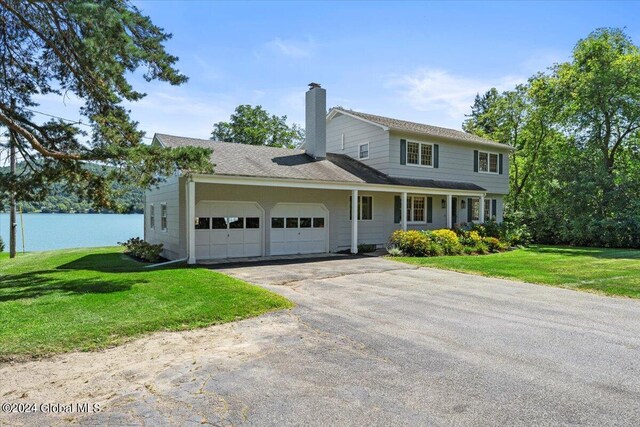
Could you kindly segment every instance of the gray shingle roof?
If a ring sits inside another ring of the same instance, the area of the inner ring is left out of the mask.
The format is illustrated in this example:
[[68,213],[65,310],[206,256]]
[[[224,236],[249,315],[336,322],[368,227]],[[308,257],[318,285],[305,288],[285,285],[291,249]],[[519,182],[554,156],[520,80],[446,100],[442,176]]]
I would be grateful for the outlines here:
[[172,148],[186,146],[213,148],[211,160],[214,165],[214,175],[272,178],[282,178],[336,182],[411,186],[416,187],[484,191],[486,189],[470,183],[431,180],[393,178],[350,157],[342,154],[327,153],[326,159],[317,160],[306,154],[303,150],[241,144],[175,136],[163,134],[155,134],[155,139],[164,146]]
[[465,132],[457,130],[435,126],[381,116],[359,112],[338,107],[333,107],[331,111],[342,112],[388,128],[391,130],[402,132],[408,132],[459,141],[479,144],[502,148],[513,149],[510,145],[503,144]]

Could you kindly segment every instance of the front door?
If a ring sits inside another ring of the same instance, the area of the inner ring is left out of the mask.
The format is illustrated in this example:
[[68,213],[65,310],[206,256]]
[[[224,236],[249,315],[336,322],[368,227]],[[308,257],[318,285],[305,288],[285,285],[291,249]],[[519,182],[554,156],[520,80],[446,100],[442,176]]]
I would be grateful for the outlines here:
[[455,198],[454,196],[452,199],[452,225],[455,225],[457,222],[458,224],[457,209],[457,205],[458,205],[456,196]]

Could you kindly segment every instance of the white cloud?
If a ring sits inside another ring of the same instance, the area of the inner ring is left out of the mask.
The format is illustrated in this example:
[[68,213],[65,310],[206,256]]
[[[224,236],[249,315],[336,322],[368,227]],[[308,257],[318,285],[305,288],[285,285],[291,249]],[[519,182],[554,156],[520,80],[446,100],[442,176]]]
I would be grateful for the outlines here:
[[164,133],[201,138],[208,138],[213,127],[213,123],[223,120],[227,120],[235,107],[236,103],[232,96],[221,94],[200,94],[194,95],[170,88],[169,91],[153,91],[140,101],[126,105],[131,109],[132,117],[140,122],[140,128],[146,132],[148,137],[156,133]]
[[476,95],[485,92],[494,86],[499,90],[505,90],[513,88],[516,84],[525,82],[527,78],[519,76],[504,76],[493,79],[480,79],[451,74],[446,70],[423,68],[409,74],[394,77],[389,80],[387,86],[396,89],[401,97],[415,110],[430,112],[436,111],[445,113],[450,118],[462,122],[464,115],[468,113]]
[[282,55],[293,58],[303,58],[311,56],[316,43],[310,38],[302,41],[298,40],[285,40],[280,38],[276,38],[267,43],[267,48]]

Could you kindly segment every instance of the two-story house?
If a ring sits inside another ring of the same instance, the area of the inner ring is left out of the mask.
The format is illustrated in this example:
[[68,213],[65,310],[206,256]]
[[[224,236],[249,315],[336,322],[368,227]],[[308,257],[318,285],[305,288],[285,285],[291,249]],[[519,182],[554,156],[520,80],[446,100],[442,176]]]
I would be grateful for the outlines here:
[[483,221],[492,217],[501,222],[503,215],[503,197],[508,191],[508,160],[511,147],[459,131],[357,112],[340,108],[326,109],[326,90],[313,83],[306,95],[306,140],[302,149],[291,149],[247,145],[156,134],[153,142],[166,147],[201,146],[213,148],[214,174],[182,174],[178,171],[161,185],[146,192],[145,209],[145,240],[164,244],[164,256],[169,259],[187,259],[190,264],[205,259],[333,252],[348,250],[355,253],[360,242],[384,246],[393,230],[450,228],[457,224]]

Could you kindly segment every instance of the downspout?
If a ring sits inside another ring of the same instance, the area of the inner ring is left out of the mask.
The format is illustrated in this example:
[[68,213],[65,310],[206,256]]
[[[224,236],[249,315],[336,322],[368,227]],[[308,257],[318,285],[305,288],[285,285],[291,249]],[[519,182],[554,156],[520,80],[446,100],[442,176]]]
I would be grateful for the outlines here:
[[188,259],[188,257],[186,257],[181,259],[168,261],[162,263],[158,263],[145,266],[144,268],[151,268],[160,267],[176,263],[186,262]]

